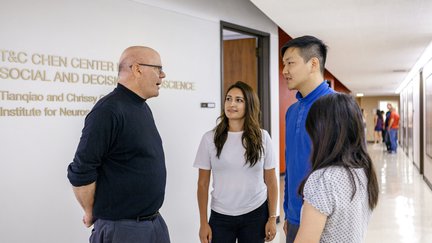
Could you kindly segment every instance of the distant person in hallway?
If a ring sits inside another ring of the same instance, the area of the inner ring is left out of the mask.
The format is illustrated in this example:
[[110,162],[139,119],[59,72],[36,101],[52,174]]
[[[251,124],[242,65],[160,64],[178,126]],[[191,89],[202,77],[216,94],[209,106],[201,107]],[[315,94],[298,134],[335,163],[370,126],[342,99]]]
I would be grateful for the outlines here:
[[133,46],[124,50],[120,58],[118,76],[118,85],[113,91],[98,101],[86,118],[80,141],[73,161],[68,168],[68,177],[76,197],[84,211],[83,222],[86,227],[94,225],[90,239],[91,243],[109,242],[114,243],[169,243],[170,239],[167,227],[159,211],[164,201],[166,181],[166,168],[162,141],[154,121],[152,113],[146,100],[159,95],[159,87],[165,75],[158,52],[148,47],[138,46]]
[[[258,97],[251,87],[243,82],[239,81],[229,87],[225,95],[224,110],[218,119],[219,123],[213,130],[206,132],[203,136],[196,155],[194,166],[199,169],[198,188],[197,193],[200,216],[200,225],[199,236],[201,243],[235,243],[237,238],[238,243],[259,243],[273,240],[276,233],[276,212],[278,192],[275,170],[276,164],[271,139],[267,131],[260,128],[260,107]],[[211,213],[209,221],[207,216],[208,204],[208,196],[209,184],[211,174],[213,178],[213,190],[211,194]]]
[[286,124],[286,133],[285,137],[286,141],[285,160],[286,164],[284,202],[283,206],[285,214],[284,225],[284,229],[287,243],[293,243],[298,230],[300,222],[300,214],[302,203],[302,198],[298,194],[298,189],[301,182],[309,172],[311,167],[309,161],[311,149],[311,142],[305,128],[305,123],[308,112],[312,104],[320,97],[325,95],[334,93],[334,90],[330,88],[328,83],[324,80],[325,64],[327,53],[327,46],[320,40],[312,36],[304,36],[288,41],[281,49],[282,60],[284,66],[283,71],[283,75],[286,80],[289,89],[298,91],[296,95],[298,101],[289,107],[285,117]]
[[370,157],[367,152],[363,130],[362,114],[356,102],[350,95],[337,93],[322,97],[315,102],[310,109],[306,122],[306,129],[312,141],[312,151],[311,158],[312,170],[305,180],[300,185],[299,194],[303,196],[304,201],[301,215],[300,228],[294,243],[314,242],[329,243],[342,242],[359,243],[363,242],[372,210],[377,206],[379,190],[376,173]]
[[377,108],[376,114],[374,118],[374,143],[376,144],[381,143],[382,137],[381,138],[382,132],[382,131],[384,128],[384,121],[383,116],[380,110],[378,109]]
[[381,110],[381,117],[383,117],[384,122],[382,132],[382,141],[385,145],[386,128],[385,123],[385,114],[383,110]]
[[361,107],[362,118],[364,130],[364,134],[366,139],[365,140],[365,144],[367,144],[367,122],[366,113],[364,109],[362,108]]
[[386,112],[385,119],[385,126],[384,130],[386,131],[385,138],[385,143],[387,151],[390,152],[391,150],[390,134],[389,133],[387,130],[390,119],[391,110],[392,106],[389,102],[387,105],[387,107],[388,111]]
[[399,125],[399,115],[394,107],[389,103],[388,102],[388,107],[390,112],[389,121],[387,128],[386,128],[389,135],[390,145],[390,149],[389,153],[396,153],[397,151],[397,141]]

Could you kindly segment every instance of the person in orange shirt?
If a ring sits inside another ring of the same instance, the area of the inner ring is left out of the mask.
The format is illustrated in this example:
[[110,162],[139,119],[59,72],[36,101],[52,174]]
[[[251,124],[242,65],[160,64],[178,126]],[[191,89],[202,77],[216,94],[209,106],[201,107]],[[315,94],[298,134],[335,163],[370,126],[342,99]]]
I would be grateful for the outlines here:
[[390,140],[390,144],[391,144],[389,153],[396,153],[397,151],[397,142],[399,123],[399,115],[394,107],[389,103],[387,106],[389,109],[391,113],[390,115],[390,119],[388,125],[386,129],[389,134]]

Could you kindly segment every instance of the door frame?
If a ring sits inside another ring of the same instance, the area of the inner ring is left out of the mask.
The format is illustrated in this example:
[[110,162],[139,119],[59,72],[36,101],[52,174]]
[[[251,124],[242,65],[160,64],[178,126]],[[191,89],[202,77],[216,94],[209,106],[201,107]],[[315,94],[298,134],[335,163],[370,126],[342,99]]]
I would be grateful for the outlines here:
[[419,164],[420,168],[418,168],[420,174],[424,175],[424,152],[425,154],[424,145],[425,147],[424,138],[425,127],[424,116],[424,104],[425,96],[424,89],[423,68],[422,68],[419,73],[419,88],[420,86],[419,94],[420,98],[419,105],[419,116],[420,128],[419,135],[420,135],[418,140],[419,144],[419,160],[420,158]]
[[271,134],[271,122],[270,87],[270,34],[257,30],[223,21],[220,21],[220,36],[221,64],[221,109],[223,109],[224,96],[223,91],[224,90],[223,83],[223,72],[224,74],[223,66],[223,62],[224,58],[223,54],[224,50],[223,43],[223,29],[228,30],[252,36],[257,38],[258,48],[257,80],[258,92],[258,96],[260,100],[261,116],[261,126]]

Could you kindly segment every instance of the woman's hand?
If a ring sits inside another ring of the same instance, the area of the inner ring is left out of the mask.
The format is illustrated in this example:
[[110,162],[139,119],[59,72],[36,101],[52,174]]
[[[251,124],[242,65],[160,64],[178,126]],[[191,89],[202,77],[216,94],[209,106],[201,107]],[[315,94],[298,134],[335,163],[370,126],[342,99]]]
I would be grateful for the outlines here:
[[265,229],[265,241],[268,242],[273,240],[276,234],[276,218],[269,218],[266,224]]
[[199,232],[199,236],[201,243],[210,243],[212,239],[212,231],[210,225],[207,223],[206,223],[202,225],[201,224]]

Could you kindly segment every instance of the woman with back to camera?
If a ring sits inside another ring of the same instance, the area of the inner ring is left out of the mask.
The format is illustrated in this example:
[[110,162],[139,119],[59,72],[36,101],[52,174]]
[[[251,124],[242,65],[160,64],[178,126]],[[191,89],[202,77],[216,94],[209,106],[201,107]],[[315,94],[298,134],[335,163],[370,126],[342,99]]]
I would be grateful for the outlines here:
[[367,152],[366,147],[362,114],[357,104],[352,97],[346,94],[335,93],[321,97],[312,106],[308,114],[306,122],[306,129],[312,141],[312,152],[311,157],[312,169],[309,175],[300,185],[299,194],[303,196],[304,201],[302,211],[299,232],[294,243],[315,242],[351,242],[363,242],[372,210],[377,206],[379,189],[376,174],[370,157]]
[[[219,123],[213,130],[207,132],[203,135],[193,166],[199,169],[198,188],[197,193],[200,216],[200,226],[199,235],[201,243],[236,243],[259,243],[273,240],[276,233],[276,207],[278,191],[275,170],[276,163],[274,158],[271,139],[267,131],[260,129],[259,120],[260,109],[258,97],[251,87],[243,82],[239,81],[229,87],[225,95],[224,110],[218,119]],[[213,190],[211,194],[211,213],[209,221],[207,213],[209,184],[211,174],[213,178]]]
[[375,126],[374,131],[374,143],[377,144],[381,142],[382,140],[382,131],[384,128],[384,121],[382,113],[379,109],[377,109],[376,114],[374,118],[374,122]]

